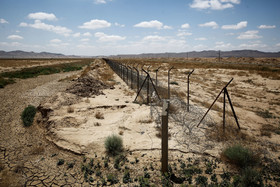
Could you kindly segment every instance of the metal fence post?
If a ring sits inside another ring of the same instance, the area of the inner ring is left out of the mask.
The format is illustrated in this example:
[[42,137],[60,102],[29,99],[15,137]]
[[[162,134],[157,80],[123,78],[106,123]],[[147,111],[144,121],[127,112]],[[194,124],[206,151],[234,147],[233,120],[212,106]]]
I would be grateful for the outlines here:
[[174,67],[173,65],[168,71],[168,99],[170,99],[170,72]]
[[187,110],[189,113],[189,79],[190,75],[195,71],[193,70],[188,74],[187,87]]
[[157,81],[158,83],[157,76],[158,72],[161,67],[160,65],[156,70],[156,84],[155,82],[157,88]]
[[161,169],[162,173],[164,173],[168,172],[168,117],[169,101],[167,100],[163,100],[162,117],[162,156],[161,160],[162,164],[162,168]]

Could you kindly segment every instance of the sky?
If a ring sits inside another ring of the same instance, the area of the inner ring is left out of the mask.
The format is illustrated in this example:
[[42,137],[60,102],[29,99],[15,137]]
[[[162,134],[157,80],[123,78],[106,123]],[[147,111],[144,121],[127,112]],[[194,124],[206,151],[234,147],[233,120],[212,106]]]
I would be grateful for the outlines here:
[[223,51],[249,49],[270,52],[280,52],[280,0],[274,0],[0,0],[0,50],[9,51],[18,50],[39,52],[43,51],[68,55],[96,56],[101,55],[131,54],[150,53],[181,52],[209,50],[219,50]]

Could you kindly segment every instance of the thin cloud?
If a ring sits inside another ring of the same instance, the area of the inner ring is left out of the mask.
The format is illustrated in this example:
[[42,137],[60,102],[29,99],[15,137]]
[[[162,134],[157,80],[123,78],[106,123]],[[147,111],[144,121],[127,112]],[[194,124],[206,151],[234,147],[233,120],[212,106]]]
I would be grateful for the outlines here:
[[59,43],[63,42],[59,39],[53,39],[49,41],[52,43]]
[[6,38],[12,40],[21,40],[24,38],[22,36],[16,35],[10,35]]
[[239,39],[258,39],[263,37],[258,35],[259,31],[255,30],[250,30],[248,31],[247,31],[243,33],[242,33],[236,38]]
[[177,34],[178,37],[191,36],[193,34],[189,32],[187,32],[182,31]]
[[47,20],[52,21],[57,20],[56,16],[52,13],[38,12],[34,13],[30,13],[28,16],[29,19],[42,20]]
[[235,25],[224,25],[220,28],[227,30],[232,29],[232,30],[236,30],[241,29],[247,27],[247,23],[249,22],[246,21],[242,21],[240,22]]
[[116,35],[106,35],[106,34],[102,32],[98,32],[93,35],[98,38],[99,41],[104,42],[114,42],[124,40],[127,38],[125,37],[124,37]]
[[150,35],[145,37],[144,36],[143,41],[150,41],[154,42],[159,41],[163,41],[166,39],[164,37],[157,35]]
[[134,27],[146,28],[150,28],[163,29],[171,29],[172,27],[164,25],[163,24],[163,23],[157,20],[153,20],[151,21],[144,21],[134,25]]
[[195,40],[202,41],[204,41],[208,39],[204,37],[199,37],[201,38],[195,38]]
[[214,29],[218,28],[218,24],[214,21],[209,21],[211,22],[207,22],[203,24],[199,24],[200,27],[212,27],[212,29]]
[[87,42],[91,39],[87,38],[84,38],[79,41],[83,42]]
[[29,27],[37,29],[44,30],[52,32],[66,36],[69,36],[72,31],[72,30],[69,29],[65,27],[60,26],[56,26],[44,23],[39,20],[35,20],[34,24],[28,24],[23,22],[18,26],[25,27]]
[[120,27],[125,27],[125,25],[124,24],[120,24],[116,22],[115,21],[115,26]]
[[8,24],[8,21],[4,20],[6,19],[1,18],[0,21],[1,24]]
[[229,8],[233,8],[235,4],[240,4],[241,0],[193,0],[193,1],[190,5],[191,8],[199,9],[201,10],[206,9],[219,10],[223,10]]
[[73,37],[77,38],[81,36],[81,33],[79,32],[74,34],[73,33]]
[[273,29],[277,27],[274,25],[261,25],[257,28],[262,29]]
[[111,26],[111,23],[110,23],[105,20],[94,19],[88,22],[83,23],[83,25],[81,26],[79,26],[79,28],[86,29],[91,29],[93,30],[98,29],[107,28]]
[[188,23],[184,23],[186,24],[181,25],[181,28],[186,29],[190,28],[190,25]]
[[97,4],[106,4],[108,2],[113,0],[94,0],[94,3]]
[[92,36],[92,34],[88,32],[87,32],[83,34],[83,36],[90,37]]
[[224,43],[222,40],[221,42],[217,42],[214,44],[216,44],[215,48],[218,49],[228,49],[233,48],[232,44],[230,43]]

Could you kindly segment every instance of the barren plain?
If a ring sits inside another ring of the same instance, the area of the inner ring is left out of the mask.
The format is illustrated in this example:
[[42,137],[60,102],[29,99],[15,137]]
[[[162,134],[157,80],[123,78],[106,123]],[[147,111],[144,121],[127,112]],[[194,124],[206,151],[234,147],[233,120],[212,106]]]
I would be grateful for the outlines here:
[[[175,174],[165,178],[161,174],[161,143],[160,126],[155,119],[153,106],[147,105],[142,101],[133,102],[137,93],[110,68],[103,59],[92,60],[91,64],[79,71],[59,73],[50,75],[41,75],[35,78],[25,79],[17,79],[16,83],[8,85],[0,90],[1,99],[0,180],[0,186],[97,186],[101,185],[144,186],[152,185],[156,186],[169,185],[179,186],[200,185],[202,176],[206,177],[208,185],[213,185],[234,183],[236,176],[240,174],[237,168],[226,162],[221,155],[222,151],[228,146],[236,143],[249,147],[259,155],[260,162],[257,166],[257,170],[262,174],[263,183],[268,186],[280,186],[280,180],[280,115],[280,80],[279,59],[225,58],[219,62],[215,59],[113,59],[113,61],[132,66],[147,69],[150,65],[150,76],[155,79],[155,71],[159,66],[158,79],[162,87],[167,87],[167,71],[173,66],[171,73],[171,98],[178,98],[183,102],[187,102],[187,75],[194,68],[194,73],[190,77],[190,103],[192,108],[199,112],[198,118],[205,113],[225,84],[234,77],[233,81],[227,88],[242,130],[238,130],[229,105],[226,105],[226,130],[222,131],[222,117],[223,101],[221,97],[210,111],[199,132],[188,134],[184,126],[178,124],[178,120],[170,119],[169,126],[169,155],[170,173]],[[124,154],[119,158],[107,156],[104,146],[105,137],[116,134],[122,137],[124,145]],[[33,125],[29,127],[23,127],[20,116],[22,112],[27,105],[34,105],[38,109]],[[0,64],[2,71],[11,71],[14,67]],[[39,61],[24,67],[42,65]],[[156,115],[160,115],[161,111],[159,106]],[[14,69],[20,69],[24,66],[18,65]],[[59,61],[55,63],[66,63],[66,60]],[[216,184],[214,178],[215,174],[217,179]],[[192,171],[191,175],[185,171]]]

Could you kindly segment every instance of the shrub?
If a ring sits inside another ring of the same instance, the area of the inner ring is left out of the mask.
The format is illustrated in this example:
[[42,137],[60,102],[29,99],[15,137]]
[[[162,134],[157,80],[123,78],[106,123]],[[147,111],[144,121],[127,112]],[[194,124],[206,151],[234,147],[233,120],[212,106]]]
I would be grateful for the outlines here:
[[26,126],[27,127],[32,125],[33,123],[34,118],[36,113],[36,108],[34,106],[30,105],[29,106],[25,108],[21,115],[21,119],[22,119],[24,126]]
[[64,163],[64,159],[59,159],[57,163],[57,166],[63,165]]
[[98,112],[100,111],[96,112],[95,117],[98,119],[104,119],[104,115],[100,112]]
[[176,81],[172,81],[171,83],[170,81],[170,84],[175,85],[179,85]]
[[14,80],[9,78],[10,79],[5,79],[2,77],[0,77],[0,88],[4,88],[6,85],[11,84],[16,82]]
[[125,170],[123,178],[123,183],[127,184],[128,183],[132,182],[132,179],[130,177],[130,172],[127,170]]
[[115,174],[109,173],[107,176],[107,181],[110,182],[111,185],[116,184],[120,181],[118,179],[117,176],[113,175]]
[[206,181],[208,181],[207,177],[203,176],[199,176],[195,179],[196,181],[196,185],[207,186],[208,182]]
[[264,186],[263,183],[261,174],[255,170],[249,167],[247,168],[246,168],[242,171],[241,182],[242,186],[251,187],[260,187]]
[[237,144],[226,148],[222,153],[222,157],[225,157],[230,163],[234,164],[239,167],[244,168],[250,165],[253,165],[257,163],[258,161],[257,155],[255,154],[249,149],[239,144]]
[[69,113],[73,113],[74,112],[74,108],[70,106],[67,108],[67,112]]
[[108,136],[105,141],[105,148],[108,154],[115,156],[122,152],[123,150],[123,142],[122,138],[116,135],[110,135],[112,136]]

